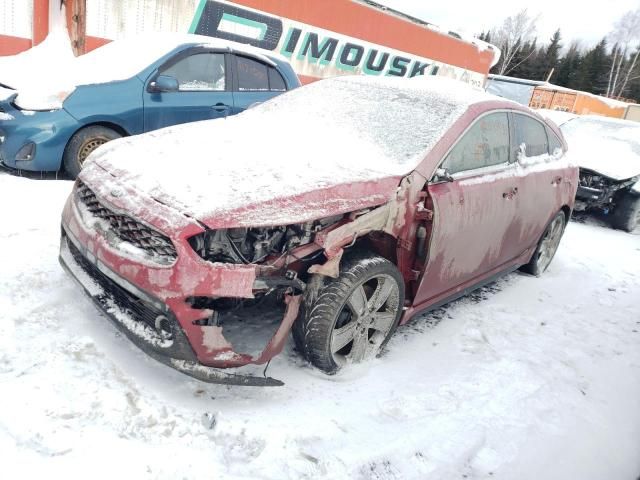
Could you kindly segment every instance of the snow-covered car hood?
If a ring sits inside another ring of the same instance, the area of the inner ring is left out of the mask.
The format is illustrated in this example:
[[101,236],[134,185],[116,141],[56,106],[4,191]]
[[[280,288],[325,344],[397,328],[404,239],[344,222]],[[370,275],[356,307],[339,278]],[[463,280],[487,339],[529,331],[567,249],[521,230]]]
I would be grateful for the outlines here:
[[17,95],[16,103],[23,109],[30,109],[43,110],[61,107],[61,94],[65,89],[69,90],[69,77],[71,66],[76,60],[72,51],[68,35],[64,29],[57,28],[53,30],[45,40],[37,46],[17,55],[6,57],[0,57],[0,84],[11,88],[0,88],[0,102]]
[[117,181],[199,220],[213,228],[235,225],[271,225],[297,223],[302,220],[351,211],[361,207],[384,203],[394,195],[401,177],[413,171],[452,124],[464,114],[471,104],[496,98],[453,80],[432,78],[416,81],[359,77],[341,77],[318,82],[290,92],[234,117],[182,125],[112,142],[98,149],[84,167],[93,175],[97,166],[108,171]]
[[41,44],[27,51],[12,57],[0,58],[0,83],[11,87],[17,95],[15,102],[18,107],[29,110],[50,110],[62,108],[63,101],[79,86],[104,83],[132,78],[151,64],[177,47],[183,41],[200,37],[194,36],[166,34],[150,34],[113,42],[77,58],[73,55],[67,31],[56,30]]
[[546,119],[554,122],[558,126],[560,126],[567,122],[579,117],[578,115],[573,113],[561,111],[546,109],[536,109],[535,111],[539,114]]
[[569,154],[574,162],[578,164],[581,168],[588,169],[615,180],[626,180],[640,175],[640,124],[628,121],[594,116],[582,116],[561,124],[561,129],[569,146]]
[[0,102],[8,99],[17,93],[16,92],[16,91],[11,89],[5,88],[1,86],[0,87]]

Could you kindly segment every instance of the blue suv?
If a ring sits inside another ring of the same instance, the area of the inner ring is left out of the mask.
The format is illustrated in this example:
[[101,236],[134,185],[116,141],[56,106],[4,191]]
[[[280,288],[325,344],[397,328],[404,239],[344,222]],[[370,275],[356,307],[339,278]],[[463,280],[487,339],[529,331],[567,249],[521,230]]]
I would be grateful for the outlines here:
[[[298,77],[284,58],[244,45],[197,35],[161,34],[116,41],[73,60],[70,72],[52,73],[52,77],[42,79],[42,89],[31,86],[32,92],[24,93],[20,85],[1,85],[4,99],[0,101],[0,163],[10,169],[51,173],[63,169],[72,177],[76,177],[88,155],[101,145],[116,138],[138,134],[181,123],[224,117],[235,114],[300,85]],[[34,106],[33,89],[49,100]],[[47,97],[43,93],[48,89],[55,93]]]

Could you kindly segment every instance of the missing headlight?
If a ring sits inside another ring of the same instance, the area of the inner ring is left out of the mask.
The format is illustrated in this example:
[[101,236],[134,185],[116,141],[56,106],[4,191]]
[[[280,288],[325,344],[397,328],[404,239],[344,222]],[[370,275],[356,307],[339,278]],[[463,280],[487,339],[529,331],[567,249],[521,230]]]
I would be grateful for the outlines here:
[[330,218],[302,224],[284,226],[251,228],[241,228],[217,230],[208,230],[189,239],[190,246],[205,260],[216,263],[251,264],[259,263],[272,256],[281,256],[298,247],[312,242],[315,233],[340,221],[344,216],[336,216]]

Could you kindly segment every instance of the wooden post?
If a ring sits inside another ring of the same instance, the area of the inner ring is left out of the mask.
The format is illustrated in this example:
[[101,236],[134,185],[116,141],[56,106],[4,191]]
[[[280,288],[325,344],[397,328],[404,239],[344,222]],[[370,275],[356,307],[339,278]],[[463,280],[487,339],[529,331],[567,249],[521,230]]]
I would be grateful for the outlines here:
[[81,55],[85,53],[86,21],[86,0],[66,0],[66,5],[70,37],[75,56]]
[[49,0],[33,0],[33,12],[32,45],[34,46],[42,42],[47,36],[49,32]]
[[551,78],[555,71],[555,68],[552,68],[545,81],[547,82],[545,83],[549,83]]

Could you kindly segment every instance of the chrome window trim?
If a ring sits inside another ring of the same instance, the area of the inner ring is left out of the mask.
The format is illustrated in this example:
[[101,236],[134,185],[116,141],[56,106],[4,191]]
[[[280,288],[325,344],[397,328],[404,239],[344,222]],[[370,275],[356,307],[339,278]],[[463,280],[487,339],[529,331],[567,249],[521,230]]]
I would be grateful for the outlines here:
[[464,180],[471,178],[488,175],[499,173],[511,169],[515,170],[517,167],[517,162],[507,162],[499,164],[464,171],[453,174],[451,176],[455,181]]

